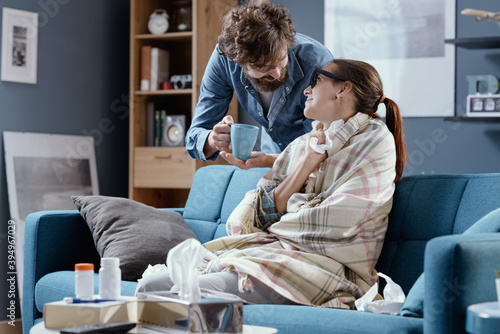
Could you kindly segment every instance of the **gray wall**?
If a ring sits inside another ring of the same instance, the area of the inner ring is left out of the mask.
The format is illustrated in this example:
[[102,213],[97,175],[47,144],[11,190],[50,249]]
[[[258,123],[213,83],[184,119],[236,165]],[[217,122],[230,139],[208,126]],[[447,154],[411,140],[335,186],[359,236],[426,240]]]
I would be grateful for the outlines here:
[[[37,85],[24,84],[0,81],[0,131],[18,131],[74,135],[90,134],[94,135],[99,184],[101,195],[127,196],[128,174],[128,89],[129,1],[119,0],[42,0],[38,1],[18,0],[0,0],[0,6],[39,13],[38,64]],[[7,277],[7,223],[10,218],[5,170],[3,142],[0,136],[2,151],[0,158],[0,308],[0,320],[7,320],[7,309],[9,305]],[[103,120],[111,123],[111,127],[101,130],[100,125]]]
[[[500,121],[476,122],[455,122],[445,121],[441,118],[405,118],[404,125],[407,150],[407,162],[404,175],[427,173],[469,173],[500,172]],[[494,74],[500,77],[500,49],[486,50],[468,50],[457,48],[457,75],[456,98],[457,114],[465,114],[465,102],[467,94],[467,82],[464,75],[481,74]],[[304,33],[324,43],[324,33],[323,29],[324,21],[324,0],[307,1],[299,0],[276,0],[290,10],[297,31]],[[477,22],[472,18],[457,14],[457,37],[463,37],[500,36],[500,27],[492,22]],[[466,8],[474,8],[495,11],[499,11],[498,0],[457,0],[457,13]],[[415,92],[415,99],[426,98]],[[429,100],[429,109],[433,105]]]

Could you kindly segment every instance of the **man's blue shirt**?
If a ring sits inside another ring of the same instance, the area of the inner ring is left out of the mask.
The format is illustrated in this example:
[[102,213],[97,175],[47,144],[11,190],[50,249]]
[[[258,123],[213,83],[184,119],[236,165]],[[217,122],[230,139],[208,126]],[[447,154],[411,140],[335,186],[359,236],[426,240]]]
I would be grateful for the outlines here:
[[[227,113],[234,92],[242,108],[266,130],[261,139],[261,151],[268,153],[280,153],[288,144],[301,135],[311,131],[311,120],[306,118],[303,113],[306,97],[303,92],[309,85],[310,79],[315,68],[322,68],[333,61],[333,57],[326,47],[317,41],[307,36],[300,34],[296,34],[295,39],[296,47],[288,50],[288,72],[284,84],[274,92],[270,107],[266,118],[260,99],[259,92],[245,76],[241,67],[220,54],[217,44],[207,65],[200,88],[200,96],[190,128],[186,135],[186,149],[190,156],[203,161],[207,160],[203,152],[204,145],[209,134],[213,127],[222,120]],[[219,155],[216,154],[209,159],[215,161]]]

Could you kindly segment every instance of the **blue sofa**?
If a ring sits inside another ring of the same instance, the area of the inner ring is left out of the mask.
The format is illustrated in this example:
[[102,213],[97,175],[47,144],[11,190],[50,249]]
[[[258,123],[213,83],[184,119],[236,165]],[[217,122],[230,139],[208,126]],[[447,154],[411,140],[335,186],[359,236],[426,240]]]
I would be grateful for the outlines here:
[[[244,323],[274,327],[284,333],[463,333],[466,306],[476,303],[496,300],[494,272],[500,265],[500,196],[500,174],[451,175],[422,175],[406,177],[397,184],[385,243],[376,269],[390,276],[408,295],[402,315],[391,316],[357,311],[304,306],[266,305],[244,305]],[[26,220],[24,277],[22,318],[24,334],[36,323],[42,320],[43,304],[72,295],[74,290],[73,267],[76,262],[93,262],[98,269],[99,259],[89,229],[77,210],[71,211],[44,211],[30,214]],[[202,243],[225,235],[225,223],[230,213],[243,197],[246,191],[253,188],[267,169],[241,170],[232,166],[208,166],[197,170],[185,209],[178,209]],[[123,295],[133,295],[136,282],[122,281]]]

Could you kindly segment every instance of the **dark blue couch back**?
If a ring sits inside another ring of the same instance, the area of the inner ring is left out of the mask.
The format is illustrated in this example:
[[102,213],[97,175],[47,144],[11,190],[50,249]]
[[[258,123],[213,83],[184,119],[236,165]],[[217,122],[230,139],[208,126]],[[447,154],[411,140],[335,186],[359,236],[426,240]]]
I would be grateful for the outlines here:
[[[381,256],[377,265],[377,270],[390,276],[407,293],[423,270],[424,249],[427,241],[438,236],[464,232],[479,219],[491,211],[500,207],[500,174],[436,174],[405,177],[396,186],[393,207],[389,217],[389,226]],[[229,215],[237,204],[241,201],[247,191],[255,188],[257,182],[269,169],[259,169],[241,170],[233,166],[219,166],[202,167],[196,173],[183,216],[194,231],[202,243],[226,235],[225,224]]]
[[388,275],[403,288],[406,294],[423,270],[423,264],[425,245],[432,238],[444,235],[463,233],[477,221],[491,211],[500,207],[500,174],[433,174],[406,177],[397,183],[392,211],[389,216],[389,226],[380,258],[376,266],[377,270]]

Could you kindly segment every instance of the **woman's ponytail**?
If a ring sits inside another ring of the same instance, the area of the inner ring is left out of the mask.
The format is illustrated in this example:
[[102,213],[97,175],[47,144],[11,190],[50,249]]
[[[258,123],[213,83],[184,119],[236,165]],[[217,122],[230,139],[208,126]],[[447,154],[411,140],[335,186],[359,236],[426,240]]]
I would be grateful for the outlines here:
[[386,97],[382,100],[386,107],[386,125],[393,135],[395,140],[396,152],[396,176],[395,181],[399,181],[403,173],[406,157],[406,150],[404,141],[403,128],[403,124],[402,119],[398,105],[392,100]]

